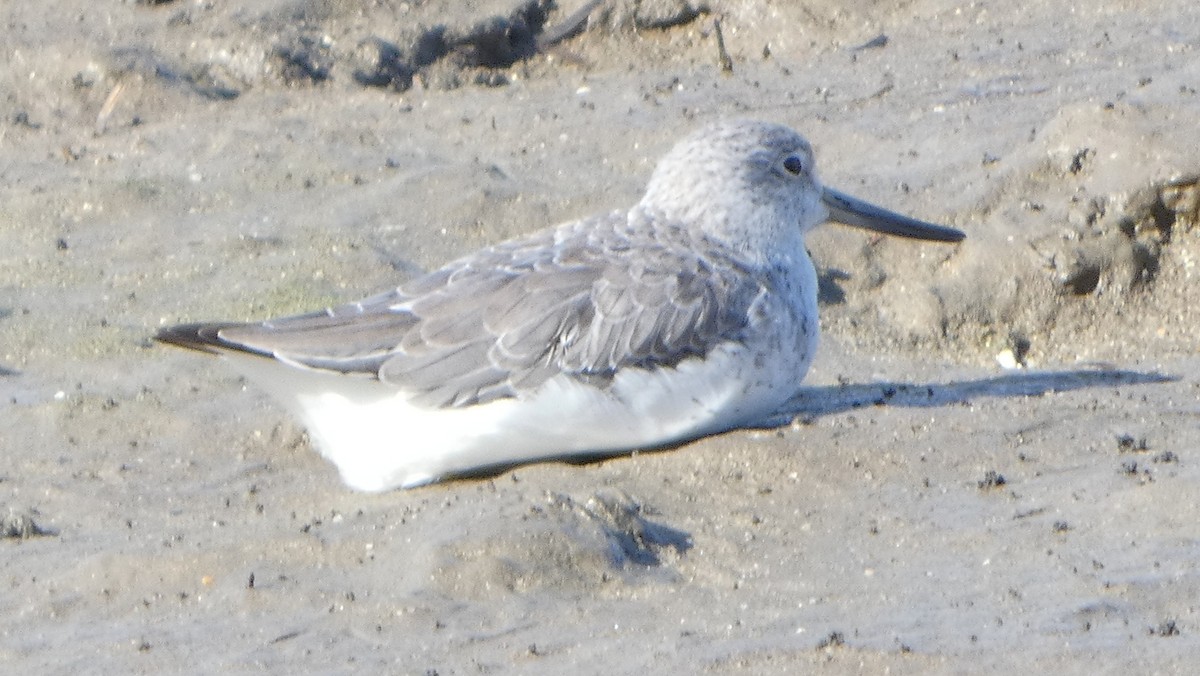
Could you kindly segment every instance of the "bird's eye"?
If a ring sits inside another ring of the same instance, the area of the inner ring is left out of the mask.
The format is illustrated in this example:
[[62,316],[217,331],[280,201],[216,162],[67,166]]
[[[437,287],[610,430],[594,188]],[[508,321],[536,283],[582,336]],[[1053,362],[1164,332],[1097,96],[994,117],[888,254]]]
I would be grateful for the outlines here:
[[794,155],[790,155],[783,160],[783,166],[791,175],[800,175],[803,171],[803,162],[800,157]]

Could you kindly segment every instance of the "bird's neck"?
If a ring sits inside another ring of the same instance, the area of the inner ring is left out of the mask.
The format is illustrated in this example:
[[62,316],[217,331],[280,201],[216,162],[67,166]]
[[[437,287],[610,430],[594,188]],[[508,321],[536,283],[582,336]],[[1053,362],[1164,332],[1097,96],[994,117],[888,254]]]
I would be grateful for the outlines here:
[[676,205],[670,209],[644,204],[638,207],[654,222],[680,224],[690,231],[732,253],[751,267],[762,269],[770,269],[791,265],[801,256],[807,257],[804,241],[804,234],[799,224],[790,222],[782,215],[764,205],[747,206],[743,204],[736,210],[721,204],[700,204]]

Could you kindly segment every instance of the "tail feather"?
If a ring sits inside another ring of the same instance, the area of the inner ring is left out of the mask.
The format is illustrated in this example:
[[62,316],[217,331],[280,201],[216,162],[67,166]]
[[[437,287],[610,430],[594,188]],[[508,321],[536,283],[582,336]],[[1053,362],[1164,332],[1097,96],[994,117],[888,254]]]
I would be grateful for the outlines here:
[[243,324],[235,322],[197,323],[176,325],[162,329],[153,337],[157,341],[175,346],[216,355],[235,351],[269,357],[273,356],[271,353],[226,340],[220,336],[222,330],[243,326]]

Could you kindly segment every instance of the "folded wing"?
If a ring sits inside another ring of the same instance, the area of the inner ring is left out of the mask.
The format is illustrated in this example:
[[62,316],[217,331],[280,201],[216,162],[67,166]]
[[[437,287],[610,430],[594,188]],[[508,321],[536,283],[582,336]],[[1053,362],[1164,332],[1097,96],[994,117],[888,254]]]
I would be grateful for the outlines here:
[[161,340],[208,351],[238,350],[272,357],[297,366],[372,377],[412,393],[415,402],[432,407],[462,407],[517,396],[562,373],[603,386],[622,368],[669,368],[690,357],[702,357],[719,344],[737,337],[747,324],[750,306],[763,291],[737,263],[677,228],[630,223],[628,215],[615,213],[573,223],[486,249],[415,280],[394,291],[320,312],[251,324],[204,324],[173,327],[158,335]]

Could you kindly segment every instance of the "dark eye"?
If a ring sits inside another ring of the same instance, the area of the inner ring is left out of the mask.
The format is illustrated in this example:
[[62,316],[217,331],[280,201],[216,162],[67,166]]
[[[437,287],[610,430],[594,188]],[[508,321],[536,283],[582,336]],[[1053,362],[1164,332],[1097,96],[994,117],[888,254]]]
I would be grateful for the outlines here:
[[784,159],[783,164],[784,168],[792,175],[800,175],[803,171],[803,163],[800,157],[794,155],[790,155]]

